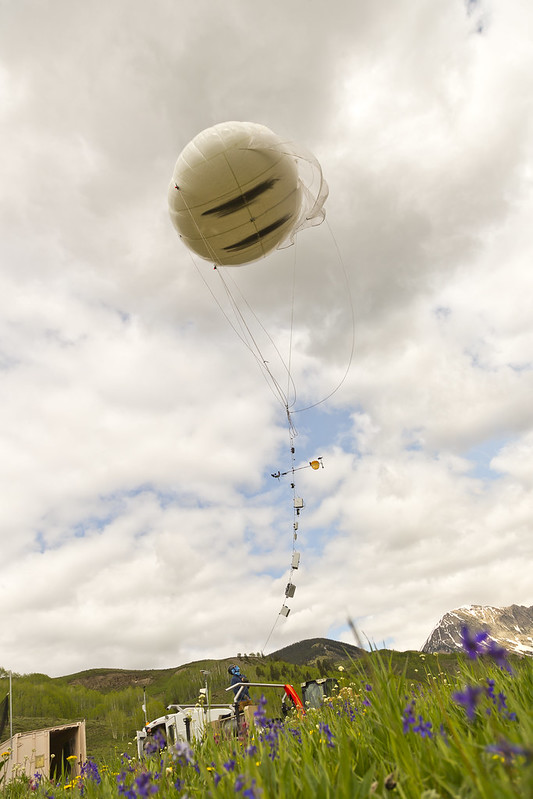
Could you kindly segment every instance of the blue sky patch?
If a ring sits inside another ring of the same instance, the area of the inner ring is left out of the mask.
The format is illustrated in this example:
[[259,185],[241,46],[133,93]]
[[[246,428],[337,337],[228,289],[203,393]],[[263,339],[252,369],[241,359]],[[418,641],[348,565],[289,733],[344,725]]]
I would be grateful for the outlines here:
[[471,476],[484,480],[494,480],[501,477],[502,473],[490,467],[491,460],[507,445],[513,441],[513,437],[505,436],[501,436],[495,438],[489,439],[473,447],[462,455],[472,463]]
[[334,445],[341,445],[348,437],[353,443],[353,430],[352,411],[342,410],[324,410],[319,406],[293,415],[293,421],[299,433],[295,444],[301,458],[313,458],[321,455],[321,451]]

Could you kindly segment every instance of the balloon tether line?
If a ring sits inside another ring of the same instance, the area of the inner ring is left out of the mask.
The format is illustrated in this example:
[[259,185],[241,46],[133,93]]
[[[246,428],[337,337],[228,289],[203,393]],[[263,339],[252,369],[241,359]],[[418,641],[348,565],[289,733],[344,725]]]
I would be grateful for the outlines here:
[[[223,275],[220,266],[214,261],[214,266],[225,290],[227,298],[240,328],[240,332],[231,321],[205,279],[193,258],[193,263],[223,314],[236,334],[256,359],[271,390],[285,408],[288,426],[291,460],[291,469],[285,472],[271,475],[278,478],[288,474],[292,474],[293,510],[294,515],[292,543],[292,561],[285,596],[290,597],[294,596],[295,587],[292,582],[293,572],[299,565],[299,555],[296,551],[296,546],[298,523],[297,519],[304,502],[297,498],[294,473],[304,467],[296,467],[294,442],[297,432],[293,422],[289,405],[289,395],[291,384],[294,391],[294,399],[291,406],[296,403],[296,387],[291,373],[294,318],[295,287],[296,281],[296,245],[293,267],[288,364],[286,364],[274,342],[240,291],[239,292],[248,309],[269,339],[287,372],[287,390],[285,394],[269,367],[267,362],[244,316]],[[355,316],[346,269],[336,240],[328,223],[328,229],[333,240],[343,271],[349,300],[352,319],[352,338],[350,355],[344,375],[336,387],[326,396],[317,402],[303,408],[295,409],[293,413],[308,410],[323,403],[338,391],[346,379],[352,362],[355,345]],[[290,610],[283,601],[282,607],[275,620],[262,650],[265,650],[275,629],[281,615],[288,616]],[[199,233],[211,255],[215,255],[209,243],[198,228]],[[321,458],[308,464],[314,468],[318,468],[318,462],[323,466]]]

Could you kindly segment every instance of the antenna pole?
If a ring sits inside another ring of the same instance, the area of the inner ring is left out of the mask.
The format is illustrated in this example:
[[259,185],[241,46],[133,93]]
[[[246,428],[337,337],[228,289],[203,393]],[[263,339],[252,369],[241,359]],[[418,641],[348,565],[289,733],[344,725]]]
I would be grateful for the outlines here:
[[10,760],[14,759],[13,758],[13,724],[12,701],[12,672],[10,669],[9,676],[9,708],[10,730]]

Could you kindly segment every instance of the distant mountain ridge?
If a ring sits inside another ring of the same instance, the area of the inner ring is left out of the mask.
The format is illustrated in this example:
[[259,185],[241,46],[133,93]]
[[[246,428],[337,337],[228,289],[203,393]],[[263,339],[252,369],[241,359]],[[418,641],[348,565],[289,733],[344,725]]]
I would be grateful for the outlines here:
[[508,651],[516,654],[533,656],[533,606],[529,607],[516,605],[501,608],[479,605],[468,605],[448,612],[442,617],[422,647],[422,652],[431,653],[455,652],[462,650],[461,629],[466,624],[473,633],[486,631],[491,639]]
[[128,687],[149,687],[164,677],[169,677],[173,674],[191,672],[196,668],[215,669],[220,670],[225,674],[230,663],[239,664],[246,674],[251,668],[267,669],[274,662],[285,663],[300,667],[334,666],[350,660],[359,658],[363,651],[357,647],[330,639],[322,638],[311,638],[292,644],[267,655],[237,655],[229,658],[211,659],[184,664],[173,668],[140,670],[109,668],[91,669],[56,679],[104,692],[124,689]]
[[268,656],[269,658],[299,665],[310,665],[315,663],[319,659],[328,659],[336,661],[352,659],[358,659],[365,651],[353,645],[323,638],[312,638],[289,645],[275,652]]

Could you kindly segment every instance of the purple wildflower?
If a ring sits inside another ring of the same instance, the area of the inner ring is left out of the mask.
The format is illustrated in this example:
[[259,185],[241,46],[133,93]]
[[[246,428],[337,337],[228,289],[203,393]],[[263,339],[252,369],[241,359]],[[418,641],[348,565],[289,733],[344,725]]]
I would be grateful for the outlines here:
[[421,715],[418,715],[418,724],[412,728],[414,733],[418,734],[423,738],[432,738],[433,734],[431,730],[433,724],[429,721],[425,722],[424,721]]
[[233,759],[229,760],[223,764],[224,767],[227,772],[231,772],[235,769],[236,761]]
[[416,718],[414,714],[414,710],[415,700],[412,700],[406,707],[403,712],[403,733],[405,734],[409,731],[410,727],[416,723]]
[[245,784],[246,781],[244,775],[241,774],[237,776],[234,787],[235,792],[240,792],[243,788]]
[[486,751],[503,757],[505,763],[509,764],[512,763],[515,757],[524,757],[528,763],[533,759],[533,750],[512,743],[504,739],[501,739],[498,744],[489,745],[485,747]]
[[158,786],[154,785],[151,780],[152,776],[150,772],[142,772],[137,778],[136,776],[135,783],[138,797],[147,797],[152,794],[158,791]]
[[342,703],[341,709],[337,710],[337,717],[342,715],[342,711],[349,717],[350,721],[354,721],[356,717],[357,708],[348,701],[346,700]]
[[128,799],[136,799],[136,795],[135,791],[126,785],[126,778],[127,776],[126,771],[121,771],[117,776],[117,780],[118,794]]
[[269,758],[274,761],[279,748],[279,736],[282,729],[284,729],[282,722],[271,719],[270,720],[266,720],[260,740],[264,742],[268,743],[270,751],[269,752]]
[[82,765],[81,774],[82,778],[91,780],[92,781],[99,785],[101,782],[101,777],[96,763],[89,757],[86,762]]
[[81,772],[82,782],[80,790],[81,795],[83,796],[85,792],[85,781],[89,780],[98,785],[101,783],[101,777],[98,770],[97,764],[90,758],[81,766]]
[[416,734],[423,738],[426,737],[431,738],[433,737],[432,728],[432,724],[430,721],[424,722],[423,717],[418,714],[418,722],[414,712],[416,701],[413,699],[405,708],[403,712],[403,733],[407,734],[410,729]]
[[128,772],[130,773],[134,771],[134,767],[132,763],[132,758],[126,753],[121,754],[121,761],[124,768],[124,776]]
[[194,765],[194,753],[188,742],[178,740],[171,750],[172,759],[180,765],[185,766],[190,764]]
[[153,755],[166,747],[166,741],[164,736],[158,729],[154,734],[154,735],[147,738],[144,747],[144,751],[146,755]]
[[498,710],[506,709],[507,705],[506,704],[506,697],[505,695],[501,690],[496,697],[497,705]]
[[[492,679],[487,679],[487,686],[484,690],[487,697],[490,698],[494,707],[508,719],[512,721],[516,721],[517,717],[516,713],[508,711],[507,706],[507,697],[501,690],[496,696],[495,691],[495,681]],[[487,716],[491,716],[491,708],[487,708],[486,712]]]
[[461,705],[465,708],[466,713],[469,720],[473,720],[475,716],[475,710],[483,690],[480,686],[468,686],[468,684],[462,692],[455,692],[452,696],[455,702]]
[[298,729],[292,728],[288,728],[288,730],[300,745],[302,742],[302,738],[301,731]]
[[243,791],[242,796],[246,799],[258,799],[263,789],[256,787],[256,781],[253,779],[251,785]]
[[125,772],[121,772],[117,777],[118,794],[126,799],[136,799],[136,794],[135,790],[130,787],[126,786],[125,781],[126,776]]
[[485,650],[483,645],[488,637],[488,632],[484,631],[472,635],[467,625],[463,625],[461,632],[461,638],[463,649],[467,653],[468,657],[475,660],[480,655],[484,654]]
[[245,748],[245,754],[250,757],[252,757],[256,755],[257,751],[257,747],[254,743]]
[[263,727],[267,725],[266,714],[266,703],[267,701],[265,696],[261,695],[258,703],[258,707],[254,714],[255,724],[259,727]]
[[497,644],[494,640],[490,640],[486,648],[486,654],[493,658],[498,667],[512,675],[513,671],[507,659],[508,652],[502,647]]
[[42,779],[42,773],[38,772],[35,772],[33,776],[30,780],[29,786],[31,790],[32,791],[36,791],[39,787],[40,783]]
[[365,685],[365,690],[369,692],[373,690],[372,685],[368,684]]
[[276,757],[279,745],[278,739],[280,731],[283,727],[282,722],[272,719],[267,719],[265,710],[266,702],[266,698],[262,695],[259,701],[257,711],[254,713],[256,726],[263,729],[260,735],[260,740],[268,743],[270,748],[269,756],[272,761]]
[[334,737],[327,723],[319,722],[319,728],[320,732],[324,734],[326,741],[328,747],[333,748],[334,746],[333,739]]
[[507,659],[508,654],[505,649],[497,644],[497,642],[490,638],[488,631],[479,632],[473,635],[465,624],[461,630],[461,636],[463,648],[469,657],[475,660],[479,656],[489,655],[501,669],[505,670],[512,674],[512,669]]

